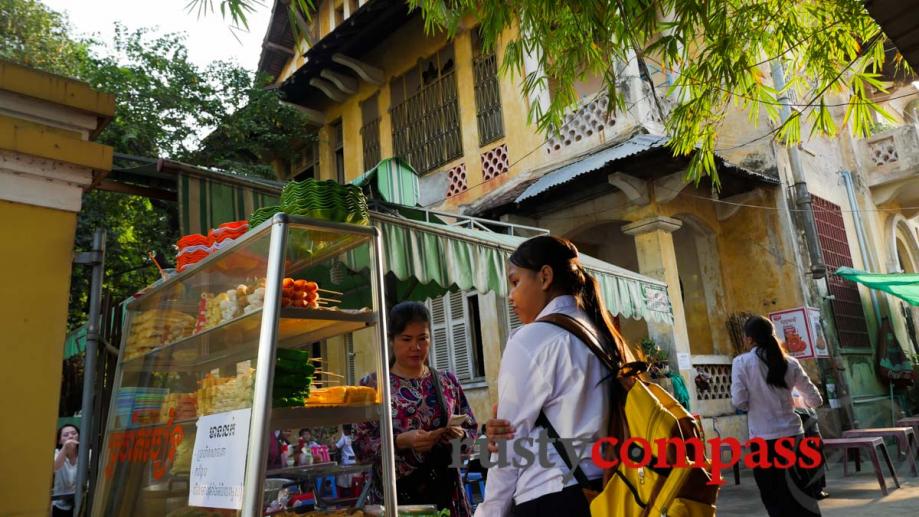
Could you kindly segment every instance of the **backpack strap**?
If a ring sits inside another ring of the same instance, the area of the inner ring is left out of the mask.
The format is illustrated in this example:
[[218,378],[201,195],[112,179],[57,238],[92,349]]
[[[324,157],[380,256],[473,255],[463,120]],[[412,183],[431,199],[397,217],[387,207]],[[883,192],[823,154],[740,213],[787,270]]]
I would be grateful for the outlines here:
[[592,353],[615,375],[621,379],[635,376],[647,370],[647,364],[640,361],[631,362],[623,364],[621,359],[608,347],[603,344],[605,340],[591,327],[586,325],[577,319],[569,315],[561,313],[554,313],[542,317],[535,321],[552,324],[572,334],[585,344]]
[[573,470],[573,474],[579,485],[583,489],[590,489],[591,483],[581,468],[579,464],[574,464],[569,456],[565,447],[560,445],[558,441],[560,437],[554,427],[548,419],[544,412],[541,410],[535,422],[535,426],[545,428],[548,436],[552,441],[552,443],[557,452],[568,468],[569,470]]

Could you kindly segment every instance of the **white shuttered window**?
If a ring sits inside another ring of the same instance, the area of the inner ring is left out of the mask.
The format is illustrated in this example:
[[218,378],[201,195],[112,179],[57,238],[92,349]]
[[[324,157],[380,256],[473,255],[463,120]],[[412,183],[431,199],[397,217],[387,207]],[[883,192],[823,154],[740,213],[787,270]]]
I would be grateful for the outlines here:
[[427,304],[432,316],[431,325],[432,329],[431,362],[435,368],[452,371],[462,383],[484,378],[484,368],[481,360],[482,352],[480,325],[476,293],[453,292],[441,297],[427,300]]

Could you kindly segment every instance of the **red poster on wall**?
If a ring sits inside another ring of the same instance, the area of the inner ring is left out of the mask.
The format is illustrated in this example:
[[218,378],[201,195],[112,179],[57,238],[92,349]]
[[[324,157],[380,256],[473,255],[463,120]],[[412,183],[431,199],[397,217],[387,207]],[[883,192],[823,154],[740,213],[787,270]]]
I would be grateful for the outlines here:
[[815,351],[813,335],[813,327],[810,321],[810,311],[804,307],[770,313],[769,317],[776,329],[777,336],[783,343],[788,354],[799,359],[810,359],[815,357]]

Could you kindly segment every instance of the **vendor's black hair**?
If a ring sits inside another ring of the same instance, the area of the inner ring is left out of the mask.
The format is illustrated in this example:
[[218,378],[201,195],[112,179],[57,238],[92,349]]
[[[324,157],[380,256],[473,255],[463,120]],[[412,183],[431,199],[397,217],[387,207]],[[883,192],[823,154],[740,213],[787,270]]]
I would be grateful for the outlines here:
[[789,389],[785,377],[788,368],[788,364],[785,353],[776,336],[773,323],[768,319],[762,316],[752,316],[745,321],[744,332],[746,336],[751,338],[757,347],[755,353],[767,366],[767,375],[766,380],[769,385],[782,388]]
[[409,324],[414,323],[420,323],[429,324],[431,319],[430,314],[426,306],[422,303],[410,301],[406,301],[396,305],[390,310],[387,330],[390,341],[398,335],[402,333]]
[[62,433],[65,428],[70,427],[74,428],[79,435],[80,431],[78,426],[74,424],[64,424],[58,428],[56,437],[55,446],[53,446],[57,449],[61,446],[60,442],[62,437]]

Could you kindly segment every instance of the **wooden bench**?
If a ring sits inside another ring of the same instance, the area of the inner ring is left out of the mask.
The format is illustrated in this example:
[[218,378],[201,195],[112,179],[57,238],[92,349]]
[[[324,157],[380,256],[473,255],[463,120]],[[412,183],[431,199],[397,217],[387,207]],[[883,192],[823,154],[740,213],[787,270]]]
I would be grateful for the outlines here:
[[862,448],[868,448],[870,457],[883,495],[888,495],[888,491],[878,456],[878,449],[880,449],[897,488],[901,487],[886,447],[883,438],[879,437],[853,437],[849,438],[824,439],[823,442],[825,452],[831,449],[839,449],[843,450],[843,454],[844,476],[848,474],[848,450],[856,450],[856,471],[860,471],[860,454],[857,452]]
[[903,427],[855,429],[844,431],[842,436],[848,438],[869,437],[896,438],[898,445],[898,452],[901,456],[905,455],[913,476],[919,475],[919,470],[917,470],[916,455],[916,434],[912,427],[907,426]]

